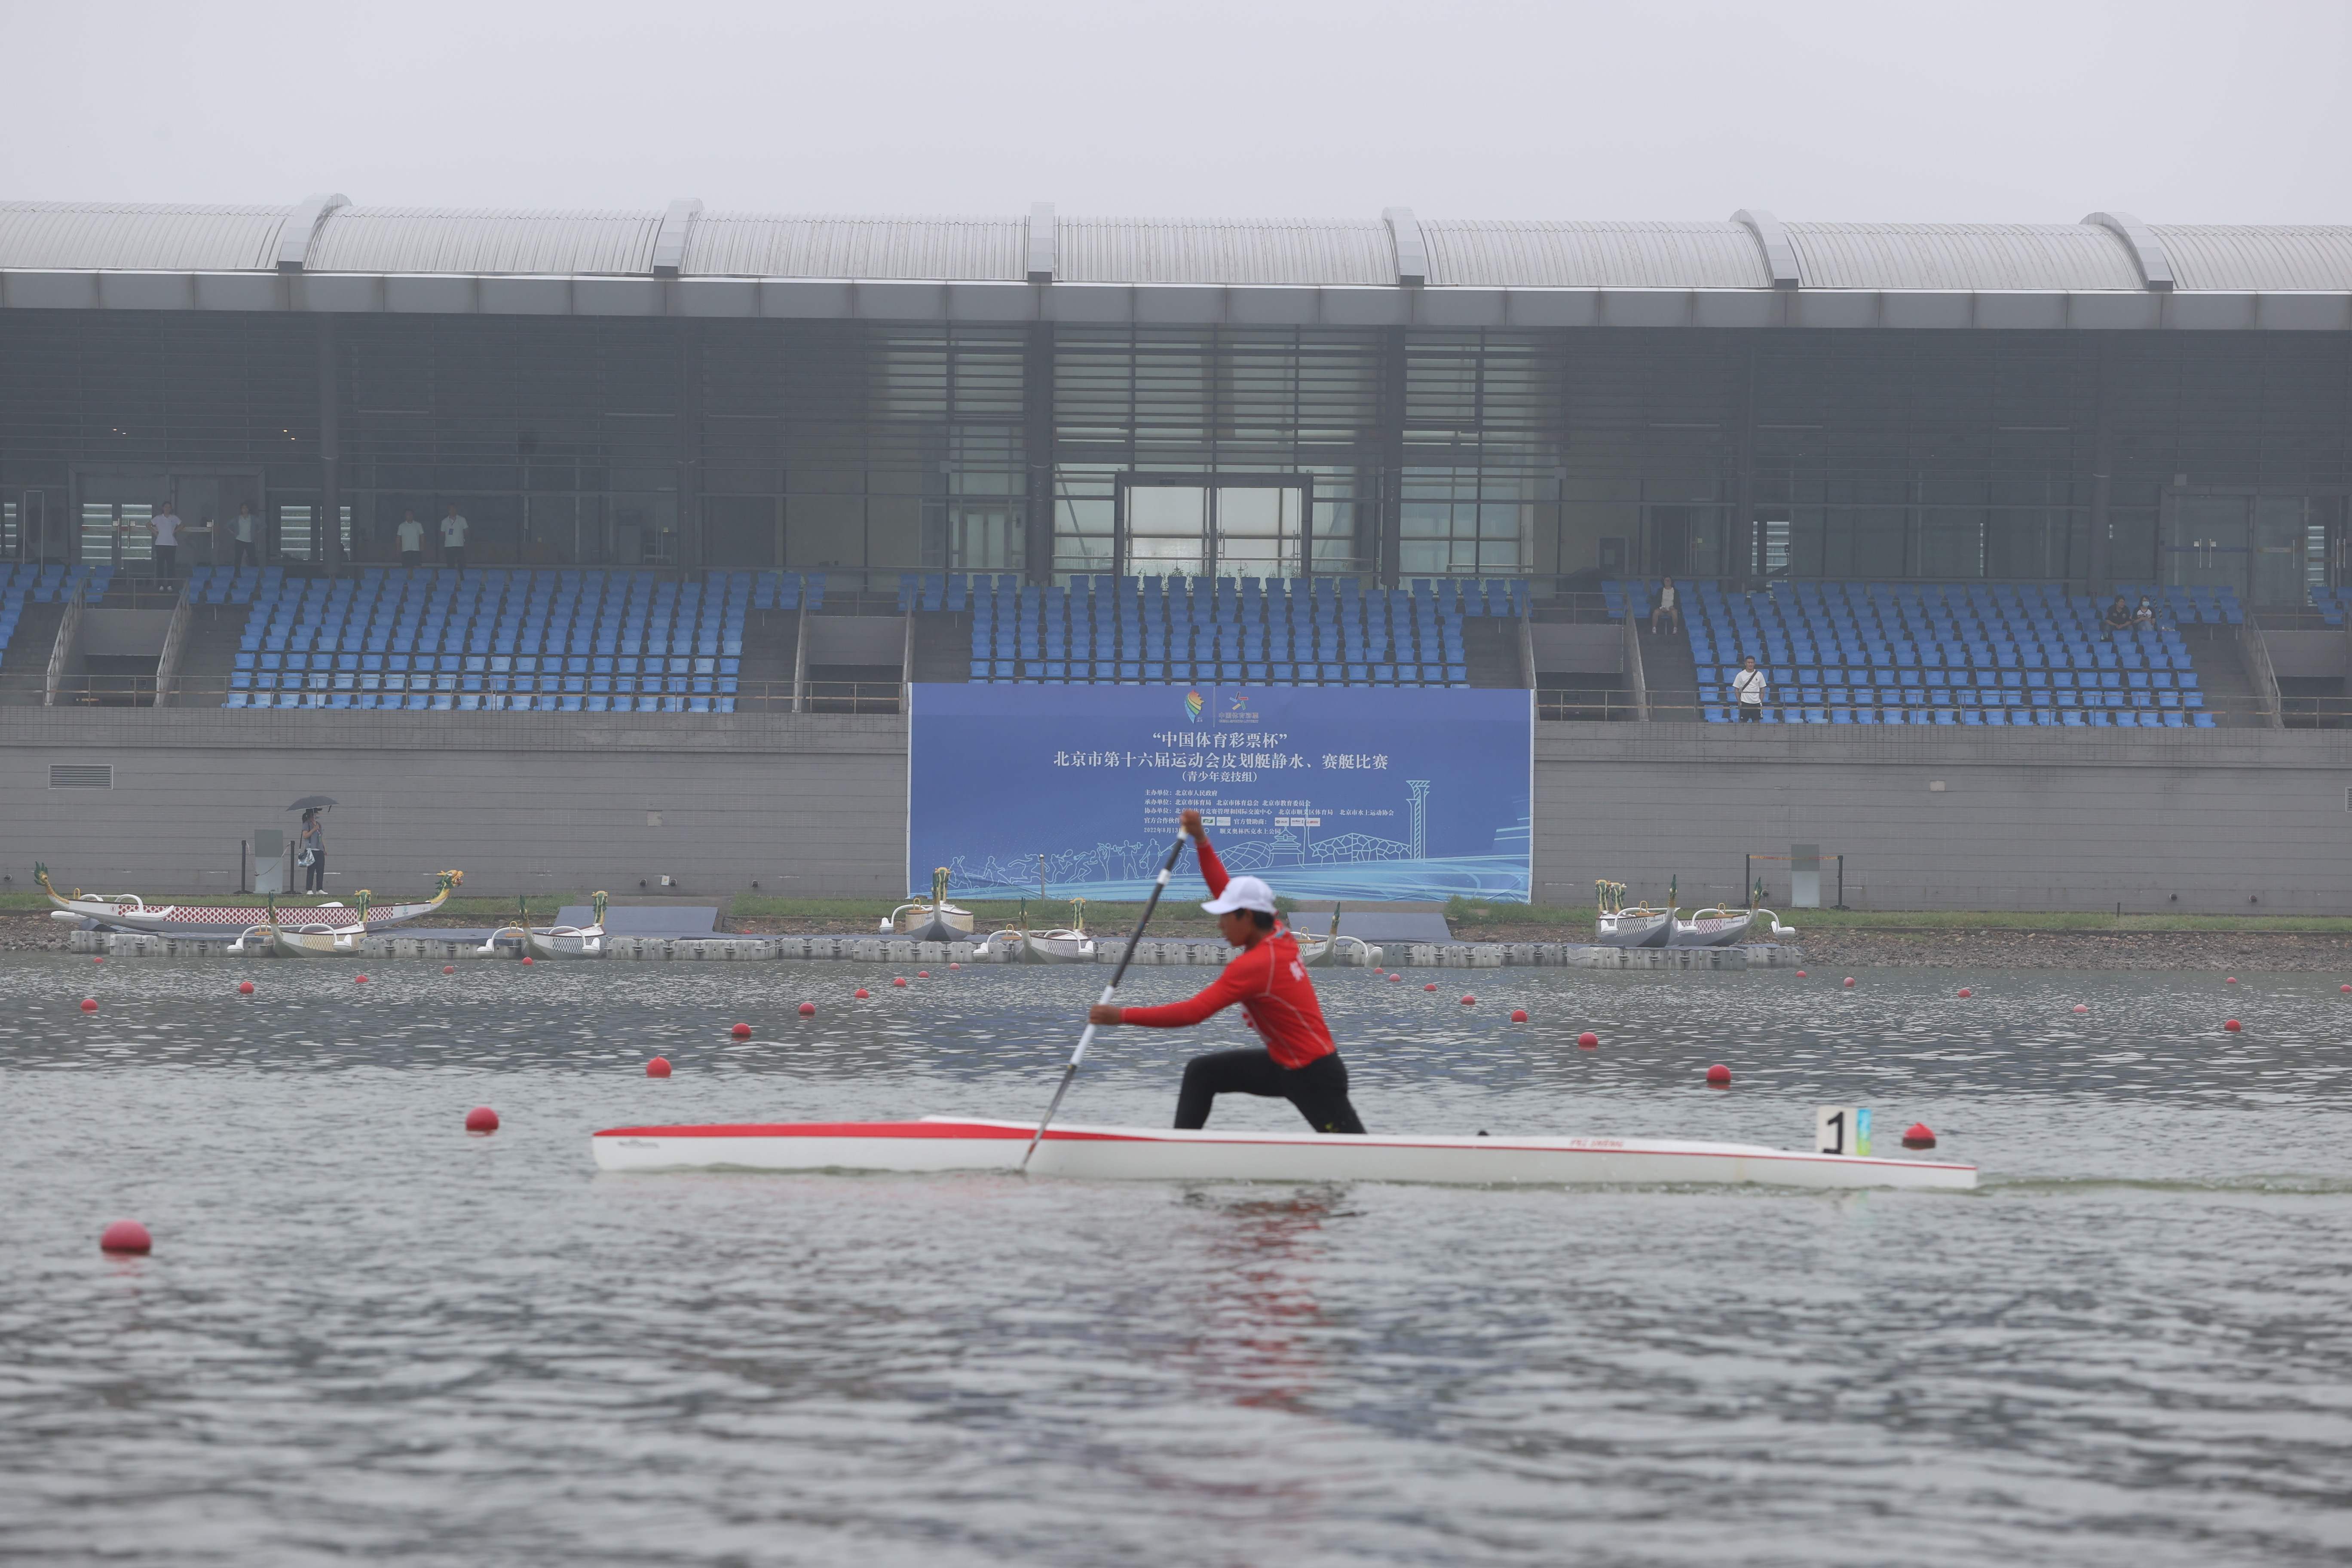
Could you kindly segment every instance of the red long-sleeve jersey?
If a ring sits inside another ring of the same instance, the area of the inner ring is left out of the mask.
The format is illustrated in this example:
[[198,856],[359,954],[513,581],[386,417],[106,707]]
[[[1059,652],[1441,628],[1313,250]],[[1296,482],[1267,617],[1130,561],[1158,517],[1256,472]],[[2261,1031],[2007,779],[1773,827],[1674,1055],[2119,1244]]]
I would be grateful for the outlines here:
[[[1201,1022],[1227,1006],[1239,1002],[1251,1026],[1260,1036],[1276,1062],[1287,1068],[1298,1068],[1337,1050],[1293,936],[1283,924],[1243,951],[1210,986],[1187,1001],[1153,1007],[1126,1007],[1121,1012],[1122,1024],[1163,1027],[1188,1026]],[[1213,899],[1223,892],[1229,876],[1204,837],[1194,843],[1203,877]]]

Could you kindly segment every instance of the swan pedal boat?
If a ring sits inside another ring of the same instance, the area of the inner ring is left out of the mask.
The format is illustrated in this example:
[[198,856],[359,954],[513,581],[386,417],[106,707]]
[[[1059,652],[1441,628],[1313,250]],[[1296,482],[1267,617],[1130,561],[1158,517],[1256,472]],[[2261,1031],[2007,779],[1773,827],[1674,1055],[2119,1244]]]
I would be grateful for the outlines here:
[[[1764,1184],[1811,1189],[1886,1188],[1969,1190],[1977,1186],[1976,1166],[1938,1161],[1819,1153],[1742,1144],[1641,1139],[1382,1134],[1354,1136],[1057,1124],[1048,1130],[1028,1168],[1038,1175],[1099,1180],[1283,1182],[1354,1181],[1475,1185],[1624,1185]],[[1017,1171],[1035,1127],[1031,1122],[934,1116],[915,1121],[638,1126],[600,1130],[591,1140],[598,1169],[617,1172],[703,1169],[919,1173]]]

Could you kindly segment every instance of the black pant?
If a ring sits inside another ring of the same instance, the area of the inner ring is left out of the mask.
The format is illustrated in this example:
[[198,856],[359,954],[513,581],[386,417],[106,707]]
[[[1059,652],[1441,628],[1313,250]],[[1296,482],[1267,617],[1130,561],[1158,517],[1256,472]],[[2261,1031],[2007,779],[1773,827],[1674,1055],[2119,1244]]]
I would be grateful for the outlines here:
[[444,545],[444,561],[446,565],[461,573],[465,565],[465,547],[461,545]]
[[1318,1133],[1362,1134],[1365,1131],[1348,1097],[1348,1072],[1337,1053],[1324,1056],[1297,1069],[1283,1068],[1265,1048],[1243,1048],[1196,1057],[1186,1064],[1174,1124],[1177,1129],[1198,1130],[1206,1125],[1214,1098],[1220,1093],[1239,1093],[1260,1097],[1288,1099]]
[[313,859],[308,867],[304,892],[323,892],[323,878],[326,873],[327,858],[324,850],[313,851]]
[[1761,703],[1749,703],[1742,702],[1738,704],[1738,718],[1742,721],[1761,721],[1762,707]]
[[422,557],[422,550],[402,550],[401,554],[401,563],[404,568],[415,568],[421,564]]
[[155,576],[169,580],[176,575],[176,557],[177,548],[175,544],[156,544],[152,552],[156,570]]
[[235,564],[238,567],[258,564],[255,543],[249,541],[237,540],[234,542],[235,552]]

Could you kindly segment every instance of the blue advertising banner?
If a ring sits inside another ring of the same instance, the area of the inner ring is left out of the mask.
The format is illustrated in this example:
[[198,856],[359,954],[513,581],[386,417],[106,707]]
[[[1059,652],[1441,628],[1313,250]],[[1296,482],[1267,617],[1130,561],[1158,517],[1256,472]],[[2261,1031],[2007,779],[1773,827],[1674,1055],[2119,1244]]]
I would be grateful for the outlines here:
[[1460,895],[1517,902],[1529,899],[1533,693],[1508,689],[916,684],[911,707],[908,889],[928,895],[934,868],[948,867],[950,897],[964,901],[1034,898],[1124,901],[1143,898],[1183,808],[1198,808],[1227,868],[1263,876],[1285,897],[1424,901]]

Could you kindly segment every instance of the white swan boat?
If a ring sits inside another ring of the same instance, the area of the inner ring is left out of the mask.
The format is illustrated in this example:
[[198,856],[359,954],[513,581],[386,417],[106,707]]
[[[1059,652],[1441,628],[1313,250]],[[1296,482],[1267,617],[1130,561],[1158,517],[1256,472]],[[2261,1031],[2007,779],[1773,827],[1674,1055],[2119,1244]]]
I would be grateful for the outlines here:
[[151,905],[136,894],[86,895],[77,889],[69,898],[56,891],[45,865],[36,863],[36,878],[54,905],[51,919],[75,925],[88,921],[105,930],[184,937],[241,938],[257,928],[291,921],[299,929],[321,928],[341,933],[359,933],[363,928],[378,930],[422,916],[441,907],[463,879],[461,870],[441,872],[436,894],[429,900],[355,910],[339,900],[282,907],[269,902],[270,919],[256,921],[257,910],[249,906]]
[[914,900],[898,906],[882,922],[882,935],[906,935],[919,942],[955,942],[971,940],[973,928],[973,913],[950,902],[945,894],[950,872],[945,867],[935,868],[930,900]]
[[[1811,1152],[1743,1144],[1643,1139],[1386,1134],[1350,1136],[1058,1124],[1049,1129],[1027,1169],[1034,1174],[1097,1180],[1301,1182],[1361,1181],[1481,1185],[1659,1185],[1750,1184],[1820,1189],[1862,1188],[1972,1189],[1977,1167],[1948,1162]],[[708,1169],[928,1173],[1018,1171],[1035,1123],[969,1118],[931,1117],[907,1121],[756,1123],[619,1127],[592,1135],[594,1162],[604,1172]]]
[[476,951],[482,957],[527,956],[541,959],[596,959],[606,955],[604,921],[609,903],[608,894],[601,889],[591,896],[594,920],[588,927],[560,924],[536,928],[529,924],[527,900],[518,899],[520,921],[495,929]]

